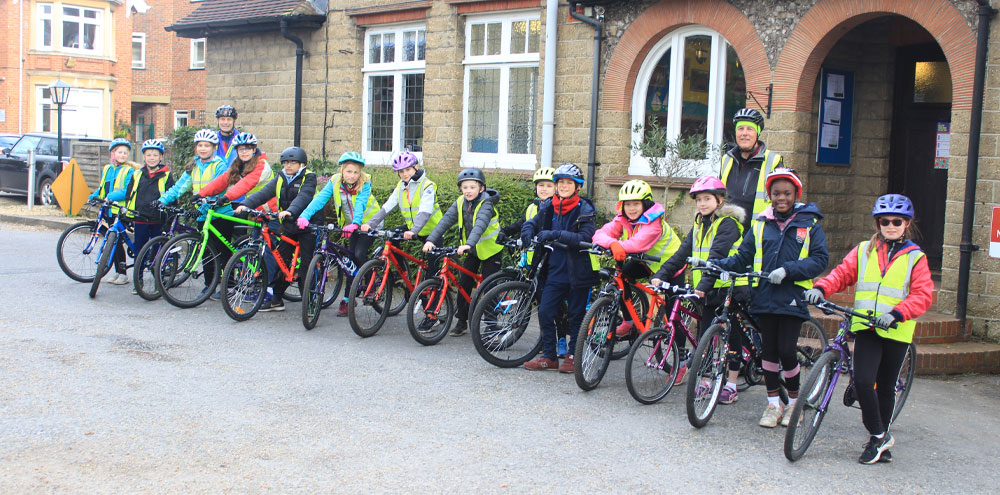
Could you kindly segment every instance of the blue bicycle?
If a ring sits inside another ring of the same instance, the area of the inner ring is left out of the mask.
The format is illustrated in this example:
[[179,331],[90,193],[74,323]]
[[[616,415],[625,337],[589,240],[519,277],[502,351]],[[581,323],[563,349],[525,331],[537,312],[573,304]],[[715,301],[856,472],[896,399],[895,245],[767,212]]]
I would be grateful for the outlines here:
[[[106,200],[94,200],[87,203],[102,206],[101,216],[98,222],[107,227],[107,232],[103,239],[97,263],[97,269],[89,293],[90,299],[95,297],[102,279],[112,267],[119,243],[120,238],[123,242],[128,256],[134,258],[137,251],[129,234],[129,228],[122,220],[122,216],[127,213],[135,214],[136,212],[114,202]],[[109,214],[112,220],[108,226],[108,217],[103,213],[112,211],[110,207],[117,207],[119,211]],[[126,265],[127,269],[133,265]]]

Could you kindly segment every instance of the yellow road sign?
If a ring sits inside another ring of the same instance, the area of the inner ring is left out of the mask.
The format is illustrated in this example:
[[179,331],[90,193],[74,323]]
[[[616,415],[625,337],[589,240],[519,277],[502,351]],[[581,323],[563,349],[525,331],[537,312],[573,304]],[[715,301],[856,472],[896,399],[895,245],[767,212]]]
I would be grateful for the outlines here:
[[65,166],[63,170],[55,180],[51,187],[56,200],[63,211],[69,215],[76,215],[86,202],[90,194],[90,190],[78,165],[75,158],[70,160],[69,164]]

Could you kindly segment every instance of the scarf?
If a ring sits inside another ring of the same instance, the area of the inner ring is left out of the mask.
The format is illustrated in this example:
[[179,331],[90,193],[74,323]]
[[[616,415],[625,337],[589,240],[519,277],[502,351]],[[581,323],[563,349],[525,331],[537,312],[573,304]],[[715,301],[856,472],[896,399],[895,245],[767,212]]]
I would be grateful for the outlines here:
[[577,194],[568,199],[561,198],[561,197],[557,195],[553,197],[553,206],[556,213],[560,215],[566,215],[579,204],[580,198]]

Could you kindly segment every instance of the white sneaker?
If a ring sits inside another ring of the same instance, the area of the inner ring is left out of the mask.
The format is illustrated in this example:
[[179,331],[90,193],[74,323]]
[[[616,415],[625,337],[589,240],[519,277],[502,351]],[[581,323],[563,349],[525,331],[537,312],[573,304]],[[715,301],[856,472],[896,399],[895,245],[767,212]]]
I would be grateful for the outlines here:
[[128,277],[124,274],[118,274],[113,278],[108,282],[115,285],[124,285],[129,283]]
[[775,428],[783,416],[783,410],[780,406],[776,406],[772,404],[768,404],[759,422],[760,427]]
[[[788,413],[784,414],[782,418],[780,423],[784,428],[789,426],[792,414],[792,410],[794,407],[794,403],[791,403],[786,407],[790,407]],[[797,422],[797,426],[801,426],[802,422],[802,416],[801,413]]]

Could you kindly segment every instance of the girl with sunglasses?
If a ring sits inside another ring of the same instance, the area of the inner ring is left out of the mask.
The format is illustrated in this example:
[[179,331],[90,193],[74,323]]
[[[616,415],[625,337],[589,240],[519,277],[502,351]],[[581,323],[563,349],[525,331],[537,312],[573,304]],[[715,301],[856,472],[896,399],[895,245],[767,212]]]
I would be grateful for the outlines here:
[[813,305],[853,284],[855,288],[855,308],[860,311],[873,310],[880,325],[889,329],[872,328],[856,319],[850,330],[855,334],[854,360],[856,393],[862,412],[863,423],[871,436],[858,462],[865,464],[891,461],[890,449],[895,441],[888,429],[894,405],[896,383],[901,366],[915,329],[915,319],[928,309],[932,301],[933,284],[924,252],[912,241],[914,208],[910,199],[900,194],[888,194],[877,198],[872,212],[875,222],[875,235],[854,248],[828,276],[816,282],[814,288],[805,293],[806,300]]

